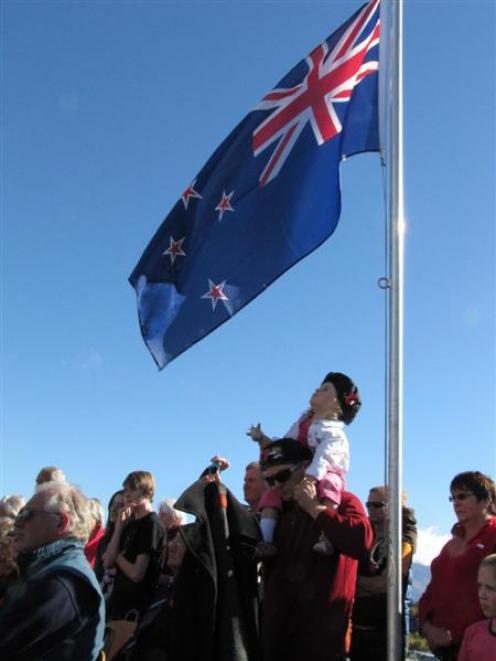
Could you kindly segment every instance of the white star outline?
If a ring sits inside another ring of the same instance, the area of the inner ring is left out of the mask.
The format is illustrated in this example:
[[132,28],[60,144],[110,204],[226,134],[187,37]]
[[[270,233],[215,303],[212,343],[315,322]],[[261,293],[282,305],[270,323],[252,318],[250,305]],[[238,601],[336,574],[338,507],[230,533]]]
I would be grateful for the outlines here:
[[192,183],[185,189],[181,196],[185,209],[186,210],[188,209],[188,205],[190,200],[190,198],[203,199],[202,195],[197,191],[194,187],[196,183],[196,179],[194,179]]
[[186,237],[184,236],[177,241],[170,235],[170,242],[169,247],[161,254],[164,256],[169,255],[171,260],[171,266],[174,262],[177,256],[187,256],[182,247]]
[[235,191],[234,190],[227,194],[224,190],[220,201],[215,209],[219,214],[218,220],[221,221],[225,212],[229,211],[234,213],[235,209],[231,205],[231,199]]
[[212,304],[212,310],[215,310],[218,302],[222,301],[228,310],[226,302],[230,298],[225,294],[223,290],[226,284],[226,280],[225,280],[218,284],[215,284],[210,278],[208,279],[209,285],[209,289],[206,293],[201,296],[202,299],[210,299]]

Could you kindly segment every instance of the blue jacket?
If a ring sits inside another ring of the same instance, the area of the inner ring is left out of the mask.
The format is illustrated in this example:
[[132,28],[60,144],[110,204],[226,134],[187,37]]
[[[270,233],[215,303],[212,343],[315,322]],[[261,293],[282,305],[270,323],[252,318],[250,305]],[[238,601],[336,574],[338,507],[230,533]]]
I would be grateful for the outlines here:
[[97,580],[84,555],[82,542],[74,539],[63,539],[39,548],[34,551],[19,556],[20,578],[9,587],[0,611],[0,658],[12,661],[96,661],[103,644],[105,617],[104,601]]

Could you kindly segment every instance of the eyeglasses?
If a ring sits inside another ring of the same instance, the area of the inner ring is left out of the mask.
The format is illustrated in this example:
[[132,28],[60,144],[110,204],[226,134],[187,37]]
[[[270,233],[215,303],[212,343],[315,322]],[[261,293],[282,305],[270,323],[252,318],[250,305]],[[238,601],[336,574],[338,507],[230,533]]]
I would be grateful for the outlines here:
[[366,507],[369,508],[380,509],[385,507],[386,503],[382,501],[370,501],[366,502]]
[[53,516],[60,516],[60,513],[54,512],[49,512],[44,510],[40,510],[32,509],[27,507],[23,507],[17,515],[16,520],[17,523],[25,523],[32,519],[35,514],[43,514]]
[[462,501],[470,497],[476,495],[472,492],[463,492],[455,494],[454,494],[448,497],[449,502]]
[[288,481],[292,475],[292,473],[301,467],[301,463],[296,465],[278,472],[272,476],[268,476],[264,478],[266,482],[269,486],[274,486],[275,482],[283,483]]

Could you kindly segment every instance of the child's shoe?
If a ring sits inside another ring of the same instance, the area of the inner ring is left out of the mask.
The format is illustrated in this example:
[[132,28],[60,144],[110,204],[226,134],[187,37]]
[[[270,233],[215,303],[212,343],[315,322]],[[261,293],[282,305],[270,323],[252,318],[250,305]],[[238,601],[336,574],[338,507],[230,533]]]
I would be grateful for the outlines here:
[[334,549],[333,545],[325,535],[322,532],[317,543],[316,542],[312,548],[313,551],[321,555],[329,556],[334,553]]
[[256,544],[255,550],[255,560],[265,560],[276,556],[278,552],[277,548],[274,543],[269,542],[261,541]]

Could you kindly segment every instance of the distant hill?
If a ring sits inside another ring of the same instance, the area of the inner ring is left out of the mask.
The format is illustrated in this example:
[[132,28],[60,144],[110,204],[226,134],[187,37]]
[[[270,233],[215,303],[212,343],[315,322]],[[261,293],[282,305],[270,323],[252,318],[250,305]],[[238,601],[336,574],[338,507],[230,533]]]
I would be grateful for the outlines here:
[[428,566],[413,562],[412,567],[412,599],[414,603],[418,601],[430,581],[430,567]]

